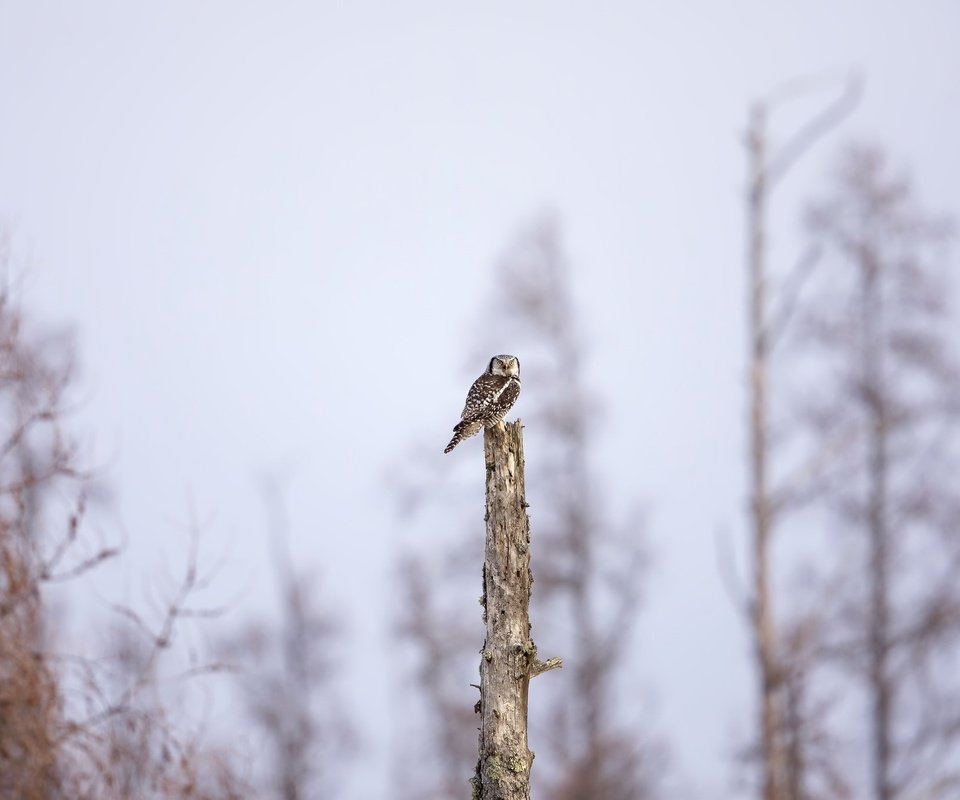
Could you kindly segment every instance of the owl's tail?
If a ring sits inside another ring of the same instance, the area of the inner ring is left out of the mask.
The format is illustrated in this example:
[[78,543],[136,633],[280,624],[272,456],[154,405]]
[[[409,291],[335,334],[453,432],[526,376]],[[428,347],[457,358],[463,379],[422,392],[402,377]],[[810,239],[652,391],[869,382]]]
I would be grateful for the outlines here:
[[462,429],[460,425],[457,425],[454,429],[454,434],[450,441],[444,449],[444,453],[450,453],[465,437]]
[[483,427],[482,422],[474,420],[463,420],[453,428],[454,434],[452,438],[445,448],[443,453],[449,453],[462,441],[478,433]]

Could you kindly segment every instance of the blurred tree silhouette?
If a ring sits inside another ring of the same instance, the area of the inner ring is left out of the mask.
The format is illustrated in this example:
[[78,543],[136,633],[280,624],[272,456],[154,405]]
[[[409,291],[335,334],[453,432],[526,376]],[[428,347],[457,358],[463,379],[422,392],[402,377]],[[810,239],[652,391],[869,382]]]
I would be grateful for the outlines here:
[[[70,359],[52,360],[44,345],[25,340],[22,317],[5,291],[0,297],[0,423],[3,427],[0,455],[0,689],[0,787],[4,796],[45,797],[58,793],[64,780],[60,773],[57,744],[65,723],[60,704],[56,674],[44,651],[47,627],[40,591],[43,582],[57,578],[61,569],[82,571],[84,565],[64,567],[63,561],[77,533],[85,502],[79,487],[72,508],[68,509],[53,548],[43,533],[54,512],[51,494],[56,485],[77,483],[82,479],[74,467],[72,451],[61,430],[61,396],[70,374]],[[0,242],[0,261],[6,262],[8,239]]]
[[808,250],[777,309],[754,328],[765,347],[782,346],[774,371],[763,361],[758,375],[790,411],[781,415],[771,448],[763,426],[759,444],[771,479],[762,483],[764,503],[753,511],[770,532],[774,519],[783,530],[775,564],[768,550],[760,563],[770,596],[775,586],[787,611],[759,626],[756,605],[752,620],[758,635],[764,706],[756,739],[764,744],[762,797],[789,800],[823,800],[868,796],[878,800],[956,797],[960,779],[960,683],[955,678],[960,649],[960,596],[954,576],[960,563],[960,501],[950,477],[957,472],[960,375],[952,342],[946,241],[952,226],[919,210],[908,181],[892,174],[881,150],[860,145],[848,148],[839,161],[832,190],[807,213]]
[[249,796],[249,789],[230,760],[231,753],[199,744],[199,736],[190,733],[184,719],[185,697],[170,693],[167,688],[175,684],[185,685],[188,679],[221,671],[218,663],[193,663],[179,672],[171,672],[161,664],[172,648],[186,619],[219,617],[219,610],[194,606],[195,597],[208,585],[208,579],[199,572],[197,550],[200,536],[194,529],[191,536],[186,567],[176,583],[164,590],[160,618],[152,622],[128,606],[115,606],[116,619],[106,630],[106,645],[93,656],[67,658],[68,669],[60,670],[60,691],[83,706],[73,715],[61,743],[73,788],[62,796],[87,798],[176,797],[215,800]]
[[[484,314],[483,329],[520,356],[525,389],[520,401],[526,428],[527,497],[531,504],[534,580],[532,621],[541,649],[563,655],[565,668],[552,679],[553,686],[535,686],[530,700],[531,746],[538,755],[534,777],[536,796],[558,800],[589,797],[598,800],[652,798],[663,766],[663,748],[645,732],[639,690],[625,703],[616,682],[627,675],[645,565],[642,526],[638,518],[618,527],[607,522],[598,474],[591,463],[590,435],[600,416],[597,399],[587,390],[583,347],[557,225],[548,219],[523,232],[508,250],[494,274],[495,293]],[[476,524],[463,541],[452,542],[450,551],[403,555],[399,572],[403,596],[398,633],[414,655],[418,687],[431,724],[429,749],[436,760],[425,769],[421,760],[414,776],[404,771],[410,797],[447,798],[461,794],[475,756],[477,724],[471,713],[473,699],[461,689],[476,676],[475,654],[482,640],[479,610],[463,603],[462,588],[469,576],[479,579],[483,539]],[[403,487],[403,504],[423,512],[441,477],[428,475],[424,481]],[[481,509],[480,456],[476,456],[474,515]],[[474,363],[483,363],[491,353],[477,353]],[[453,600],[452,585],[462,595]]]
[[825,262],[802,305],[794,344],[800,380],[808,387],[798,404],[805,431],[809,434],[810,461],[819,464],[803,493],[822,512],[832,549],[841,554],[832,573],[820,569],[818,645],[821,671],[860,689],[865,697],[871,797],[880,800],[957,797],[960,785],[960,686],[956,670],[960,649],[960,584],[955,580],[960,562],[957,431],[960,420],[960,391],[945,244],[952,225],[919,210],[908,180],[893,173],[880,149],[860,145],[847,148],[836,169],[832,192],[810,207],[807,220],[810,238],[824,252]]
[[[802,289],[818,259],[817,249],[808,250],[783,281],[768,266],[768,221],[770,200],[778,185],[810,147],[842,121],[859,99],[859,81],[848,80],[842,93],[792,133],[785,142],[774,148],[770,143],[769,119],[782,105],[825,88],[823,79],[789,81],[753,105],[747,138],[748,162],[747,212],[748,246],[747,266],[749,373],[749,463],[751,580],[749,594],[742,606],[753,640],[757,680],[758,724],[747,760],[758,763],[760,793],[764,800],[782,800],[795,794],[805,772],[798,766],[812,742],[825,743],[815,715],[807,715],[798,703],[807,701],[808,624],[805,619],[786,624],[774,609],[774,543],[791,487],[774,486],[772,463],[778,444],[771,421],[770,398],[772,392],[773,352],[791,321]],[[841,783],[834,783],[832,791],[841,792]],[[834,89],[836,82],[829,79],[825,84]]]
[[[96,659],[58,654],[43,596],[48,585],[76,581],[118,552],[114,547],[97,545],[82,528],[90,479],[77,465],[77,451],[65,429],[66,399],[73,375],[71,343],[67,337],[38,337],[30,332],[6,285],[0,292],[0,796],[33,800],[60,798],[126,798],[130,797],[231,798],[244,796],[241,786],[218,753],[202,749],[176,725],[155,691],[158,659],[170,646],[182,619],[197,612],[187,604],[201,582],[192,558],[158,625],[153,627],[130,608],[117,609],[124,633],[114,637],[114,654],[104,653]],[[7,278],[11,269],[10,239],[0,232],[0,270]]]
[[280,623],[252,620],[224,643],[222,650],[225,661],[236,665],[241,699],[256,735],[264,739],[271,752],[267,785],[261,788],[257,796],[282,800],[318,800],[337,796],[337,781],[357,739],[338,697],[333,679],[337,671],[333,656],[342,630],[333,614],[317,602],[317,581],[308,573],[295,570],[289,550],[288,525],[279,488],[273,478],[264,482],[264,497],[270,520],[269,540],[280,597]]

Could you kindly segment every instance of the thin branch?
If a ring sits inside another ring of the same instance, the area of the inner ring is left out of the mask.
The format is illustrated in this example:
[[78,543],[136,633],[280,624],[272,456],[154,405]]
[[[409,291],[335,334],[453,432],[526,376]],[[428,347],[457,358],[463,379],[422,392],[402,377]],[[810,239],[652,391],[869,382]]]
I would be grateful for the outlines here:
[[808,248],[795,265],[778,293],[779,307],[769,317],[766,334],[768,343],[771,350],[775,348],[791,322],[797,306],[803,287],[813,272],[822,255],[822,250],[819,246],[815,245]]
[[[767,170],[768,185],[774,186],[811,147],[845,119],[857,105],[861,97],[863,82],[857,74],[846,79],[842,94],[800,129],[778,152],[770,161]],[[781,102],[788,97],[794,97],[803,90],[801,84],[796,84],[796,90],[777,96],[775,102]],[[805,91],[810,91],[809,84]]]
[[736,563],[731,538],[725,530],[716,529],[714,537],[715,549],[718,567],[724,587],[733,606],[748,619],[752,613],[751,602],[736,569]]

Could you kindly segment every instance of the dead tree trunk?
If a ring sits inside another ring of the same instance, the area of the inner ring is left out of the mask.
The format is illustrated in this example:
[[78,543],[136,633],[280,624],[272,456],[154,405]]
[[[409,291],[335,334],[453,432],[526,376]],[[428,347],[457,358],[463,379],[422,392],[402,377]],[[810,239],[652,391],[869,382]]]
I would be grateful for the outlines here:
[[784,773],[783,755],[778,740],[780,723],[776,699],[780,686],[777,652],[769,583],[770,561],[771,512],[767,482],[767,424],[766,383],[768,360],[765,258],[765,216],[768,188],[765,119],[765,108],[760,105],[755,108],[749,136],[750,166],[749,211],[749,287],[751,358],[750,450],[751,454],[751,518],[753,530],[753,575],[752,624],[759,679],[759,746],[762,769],[763,800],[779,800]]
[[529,520],[526,509],[522,439],[522,425],[519,420],[504,426],[485,429],[484,441],[486,476],[486,537],[482,600],[486,632],[480,665],[480,700],[478,706],[481,719],[477,772],[473,780],[475,798],[479,800],[530,800],[530,768],[534,755],[528,748],[527,722],[529,679],[541,672],[561,666],[560,659],[538,662],[536,648],[530,637],[529,604],[531,589]]
[[[771,354],[775,333],[788,323],[799,285],[792,283],[780,288],[779,313],[770,313],[767,256],[767,214],[771,193],[796,161],[815,142],[844,118],[855,103],[860,89],[857,82],[848,83],[844,94],[805,124],[773,154],[768,145],[768,117],[778,104],[806,93],[817,84],[799,83],[785,86],[753,108],[747,139],[749,164],[748,193],[748,285],[750,373],[749,449],[750,453],[750,512],[753,568],[750,619],[758,676],[758,749],[763,800],[783,800],[787,795],[788,762],[783,739],[784,675],[776,614],[773,609],[772,572],[772,549],[776,524],[777,505],[770,475],[771,446],[768,398]],[[802,278],[812,262],[803,258],[793,278]],[[794,782],[803,780],[798,774]]]

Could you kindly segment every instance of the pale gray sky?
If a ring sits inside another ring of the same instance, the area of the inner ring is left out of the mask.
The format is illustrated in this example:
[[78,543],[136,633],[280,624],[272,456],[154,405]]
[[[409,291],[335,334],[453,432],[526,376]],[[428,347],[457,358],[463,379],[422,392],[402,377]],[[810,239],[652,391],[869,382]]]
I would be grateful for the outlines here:
[[[590,349],[590,374],[609,410],[597,444],[613,505],[624,508],[639,491],[648,504],[657,565],[642,623],[639,672],[658,693],[657,724],[671,739],[676,773],[703,799],[727,795],[731,731],[748,729],[751,703],[748,645],[718,577],[713,533],[721,524],[737,535],[743,520],[743,135],[748,103],[790,77],[857,70],[867,79],[863,103],[834,143],[857,134],[879,140],[912,170],[929,207],[960,213],[960,7],[955,2],[641,3],[492,2],[468,8],[447,3],[0,2],[0,209],[32,263],[22,292],[28,308],[46,322],[76,326],[85,400],[76,418],[115,493],[116,516],[132,541],[126,592],[134,594],[153,560],[177,554],[194,496],[210,553],[229,553],[222,577],[226,592],[245,587],[246,606],[270,603],[257,475],[268,469],[284,474],[298,562],[320,566],[330,598],[345,607],[364,651],[378,653],[387,623],[387,603],[354,605],[357,567],[371,560],[374,579],[386,580],[398,528],[382,498],[384,468],[417,440],[434,443],[438,459],[468,382],[484,365],[466,366],[479,305],[490,292],[491,265],[518,227],[547,207],[561,218]],[[776,202],[773,256],[789,261],[798,200],[822,178],[828,145],[803,164]],[[373,728],[390,689],[372,660],[349,679],[364,728]],[[385,797],[386,768],[381,778],[368,770],[352,785],[356,797]],[[387,736],[369,742],[385,764]],[[781,140],[797,116],[783,115]]]

